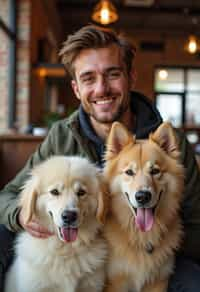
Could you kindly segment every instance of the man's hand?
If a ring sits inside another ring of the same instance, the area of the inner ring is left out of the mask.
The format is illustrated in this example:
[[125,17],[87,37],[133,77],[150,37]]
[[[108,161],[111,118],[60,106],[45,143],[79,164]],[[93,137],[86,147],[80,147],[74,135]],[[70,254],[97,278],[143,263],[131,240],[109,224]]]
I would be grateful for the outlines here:
[[24,213],[20,211],[18,219],[19,221],[19,223],[23,228],[25,230],[30,234],[35,237],[40,238],[48,238],[48,237],[53,235],[53,233],[49,231],[49,230],[42,226],[41,225],[37,220],[38,219],[32,219],[30,222],[26,223],[28,224],[24,223],[23,214]]

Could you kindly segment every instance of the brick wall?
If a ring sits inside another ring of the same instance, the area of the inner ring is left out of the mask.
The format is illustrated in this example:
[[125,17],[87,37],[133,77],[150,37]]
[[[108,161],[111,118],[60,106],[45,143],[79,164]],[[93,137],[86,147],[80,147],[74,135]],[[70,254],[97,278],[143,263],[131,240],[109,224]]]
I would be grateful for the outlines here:
[[[17,24],[18,28],[17,43],[17,65],[16,84],[17,88],[16,97],[16,125],[20,128],[22,128],[28,124],[29,115],[30,83],[30,33],[31,11],[31,0],[17,0]],[[11,41],[5,32],[0,28],[0,94],[0,134],[8,130],[8,114],[9,92],[9,49]],[[9,28],[9,0],[0,0],[0,17]]]
[[[61,34],[61,29],[57,13],[56,15],[55,2],[52,0],[33,0],[17,0],[16,5],[17,9],[16,13],[17,21],[17,37],[16,46],[17,50],[16,61],[16,124],[21,132],[30,122],[38,121],[38,115],[41,115],[44,96],[44,90],[41,90],[39,82],[33,83],[33,79],[32,65],[38,62],[38,40],[45,38],[49,41],[50,35],[53,42],[55,39],[55,44],[52,45],[53,49],[52,52],[56,52],[57,56],[57,44],[60,44]],[[0,132],[5,132],[8,128],[8,104],[9,98],[8,93],[9,53],[9,39],[4,32],[0,28],[0,112]],[[9,0],[0,0],[0,18],[8,25],[9,23]],[[57,61],[52,58],[53,59],[48,61]]]
[[19,129],[24,128],[29,122],[29,114],[30,108],[29,110],[30,98],[30,74],[31,67],[30,54],[31,46],[30,48],[31,30],[31,0],[17,0],[17,27],[18,31],[17,38],[17,74],[16,85],[17,89],[16,96],[16,118]]
[[[7,128],[8,124],[8,68],[9,66],[8,57],[9,51],[8,53],[9,43],[10,41],[8,37],[5,32],[1,29],[0,30],[0,133],[4,132]],[[8,17],[9,1],[7,0],[0,0],[0,8],[1,6],[0,12],[0,16],[3,21],[7,24],[8,22]]]

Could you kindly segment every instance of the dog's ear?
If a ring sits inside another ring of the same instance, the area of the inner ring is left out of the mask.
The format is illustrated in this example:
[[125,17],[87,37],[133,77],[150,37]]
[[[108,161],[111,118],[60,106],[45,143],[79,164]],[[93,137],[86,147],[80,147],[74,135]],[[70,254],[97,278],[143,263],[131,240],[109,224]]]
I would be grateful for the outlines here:
[[99,222],[103,224],[105,223],[108,210],[109,196],[108,186],[106,184],[103,180],[104,179],[100,178],[100,190],[98,194],[98,205],[97,209],[96,216]]
[[171,124],[167,122],[163,122],[159,127],[154,133],[150,135],[150,139],[157,143],[167,154],[174,158],[176,158],[180,155],[179,154],[177,139],[175,132]]
[[125,146],[129,143],[131,142],[133,143],[135,142],[135,138],[134,137],[122,124],[118,122],[114,122],[112,125],[107,141],[106,146],[105,160],[107,160],[111,159],[117,155],[122,149]]
[[25,183],[21,193],[20,198],[19,204],[21,208],[22,215],[24,220],[24,223],[27,224],[32,218],[35,213],[36,204],[36,200],[38,195],[38,189],[39,181],[38,177],[34,176],[31,176]]

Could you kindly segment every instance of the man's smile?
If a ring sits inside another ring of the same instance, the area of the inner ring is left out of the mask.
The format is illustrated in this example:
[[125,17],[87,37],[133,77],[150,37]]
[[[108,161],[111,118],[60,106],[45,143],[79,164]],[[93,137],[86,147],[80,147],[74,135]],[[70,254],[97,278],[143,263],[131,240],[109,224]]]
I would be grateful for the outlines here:
[[116,99],[117,98],[112,98],[110,97],[106,99],[101,99],[92,101],[93,107],[98,111],[104,111],[109,112],[107,111],[111,112],[114,107]]
[[100,105],[105,104],[109,104],[113,102],[113,99],[108,99],[106,100],[102,100],[94,101],[95,104]]

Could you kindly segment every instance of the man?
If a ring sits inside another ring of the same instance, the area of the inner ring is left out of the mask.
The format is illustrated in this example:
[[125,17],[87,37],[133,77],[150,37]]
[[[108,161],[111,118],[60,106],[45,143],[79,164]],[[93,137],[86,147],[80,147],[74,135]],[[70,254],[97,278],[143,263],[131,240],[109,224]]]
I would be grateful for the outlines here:
[[[60,53],[64,65],[72,77],[72,87],[76,96],[80,101],[81,105],[78,111],[67,119],[55,123],[45,140],[28,161],[23,170],[0,192],[0,223],[5,225],[10,230],[16,232],[24,229],[34,236],[45,238],[52,235],[34,220],[28,224],[24,223],[23,214],[17,206],[17,198],[20,188],[27,176],[30,168],[51,155],[59,154],[70,155],[84,155],[102,167],[105,141],[113,121],[117,120],[121,122],[139,138],[147,138],[149,133],[155,130],[162,121],[157,109],[141,94],[134,92],[130,92],[135,78],[133,68],[134,48],[124,39],[109,30],[90,25],[82,28],[73,35],[69,36]],[[181,255],[177,259],[177,264],[175,272],[170,282],[169,291],[199,292],[200,283],[200,267],[190,259],[199,260],[200,256],[199,248],[200,244],[200,176],[194,156],[193,151],[181,133],[178,133],[183,162],[186,169],[186,180],[185,199],[182,208],[182,213],[186,235],[184,241]]]

